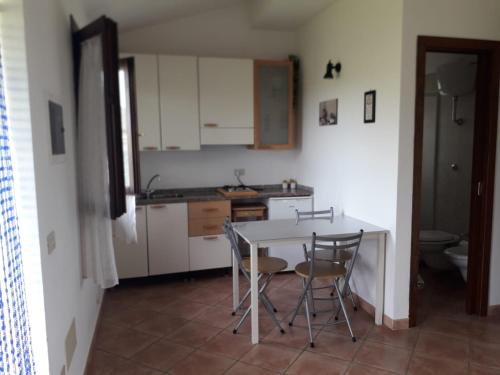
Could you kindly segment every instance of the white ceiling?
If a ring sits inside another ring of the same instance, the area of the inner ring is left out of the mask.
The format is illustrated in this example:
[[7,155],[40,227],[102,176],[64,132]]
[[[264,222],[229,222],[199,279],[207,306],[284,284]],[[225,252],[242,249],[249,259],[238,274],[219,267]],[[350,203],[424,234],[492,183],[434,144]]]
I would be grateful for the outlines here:
[[177,18],[189,16],[238,3],[243,0],[82,0],[84,3],[84,7],[90,19],[94,19],[104,14],[118,23],[120,29],[125,30],[136,28],[171,20]]
[[307,20],[332,4],[334,0],[250,0],[253,22],[254,26],[267,29],[286,30],[293,30],[305,23]]
[[331,4],[335,0],[82,0],[86,11],[91,20],[104,14],[118,22],[120,30],[128,30],[168,21],[178,18],[185,17],[241,3],[248,5],[251,18],[255,27],[267,29],[286,30],[295,29],[311,17]]

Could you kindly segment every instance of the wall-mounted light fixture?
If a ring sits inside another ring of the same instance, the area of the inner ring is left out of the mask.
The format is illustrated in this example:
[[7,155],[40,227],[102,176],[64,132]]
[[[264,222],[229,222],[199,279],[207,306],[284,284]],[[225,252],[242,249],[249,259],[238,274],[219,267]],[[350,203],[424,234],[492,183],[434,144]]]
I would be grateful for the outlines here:
[[323,78],[326,79],[332,79],[334,78],[333,71],[336,71],[337,75],[340,73],[341,69],[341,64],[342,63],[338,62],[335,64],[334,65],[330,59],[326,67],[326,72]]

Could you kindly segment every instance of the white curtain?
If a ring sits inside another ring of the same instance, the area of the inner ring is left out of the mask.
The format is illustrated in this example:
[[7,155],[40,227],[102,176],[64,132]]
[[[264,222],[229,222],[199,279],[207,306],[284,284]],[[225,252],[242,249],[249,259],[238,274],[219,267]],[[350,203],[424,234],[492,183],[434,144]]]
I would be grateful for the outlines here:
[[78,159],[80,223],[83,277],[92,279],[103,288],[108,288],[118,284],[118,279],[115,261],[112,237],[112,224],[110,216],[110,203],[109,180],[104,95],[104,80],[103,75],[101,38],[98,36],[88,40],[82,44],[81,54],[79,84],[78,127]]

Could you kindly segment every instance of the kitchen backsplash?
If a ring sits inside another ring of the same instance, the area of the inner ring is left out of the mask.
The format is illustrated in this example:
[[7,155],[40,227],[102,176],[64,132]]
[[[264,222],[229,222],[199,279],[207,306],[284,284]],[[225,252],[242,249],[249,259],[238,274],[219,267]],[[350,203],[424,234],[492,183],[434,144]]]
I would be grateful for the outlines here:
[[245,169],[245,175],[241,177],[245,184],[280,184],[283,179],[296,178],[295,162],[298,151],[294,150],[288,151],[259,151],[249,150],[243,147],[207,147],[200,151],[152,152],[140,152],[142,188],[144,188],[149,178],[156,173],[161,174],[161,180],[154,183],[156,188],[174,188],[210,186],[219,186],[229,184],[237,184],[233,169]]

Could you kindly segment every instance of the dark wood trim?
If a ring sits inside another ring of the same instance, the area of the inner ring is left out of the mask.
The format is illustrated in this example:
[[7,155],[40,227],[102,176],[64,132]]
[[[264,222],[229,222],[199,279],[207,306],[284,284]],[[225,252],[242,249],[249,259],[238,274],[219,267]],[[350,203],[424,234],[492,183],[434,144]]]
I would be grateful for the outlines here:
[[[498,118],[498,99],[500,72],[500,42],[481,40],[420,36],[417,41],[415,117],[414,159],[412,215],[411,265],[410,284],[410,326],[415,326],[417,322],[417,285],[419,254],[420,209],[421,201],[423,129],[425,79],[425,64],[427,52],[478,54],[478,67],[476,107],[476,114],[474,130],[474,153],[471,198],[471,208],[469,238],[469,253],[468,279],[466,309],[468,313],[486,315],[488,310],[488,299],[493,207],[497,126]],[[481,197],[476,194],[479,181],[483,186]]]
[[[255,149],[279,150],[288,149],[293,149],[295,146],[295,126],[295,112],[293,104],[294,96],[294,68],[293,61],[287,60],[255,60],[254,63],[254,145],[249,148]],[[288,85],[289,89],[288,96],[288,140],[287,144],[275,144],[269,145],[260,143],[259,102],[259,69],[263,66],[284,66],[288,67]]]
[[104,77],[104,95],[106,116],[107,149],[108,155],[110,198],[110,210],[111,218],[114,219],[126,212],[123,157],[119,95],[118,70],[118,39],[117,24],[109,18],[103,16],[73,34],[75,65],[75,76],[77,80],[75,83],[76,90],[78,90],[78,83],[80,67],[81,45],[84,41],[97,36],[101,36],[102,46],[103,69]]
[[120,66],[126,69],[128,76],[129,100],[130,107],[131,137],[133,164],[134,193],[138,194],[141,193],[140,164],[140,160],[138,140],[139,136],[138,127],[136,93],[135,70],[135,61],[133,57],[127,57],[129,58],[120,59]]

